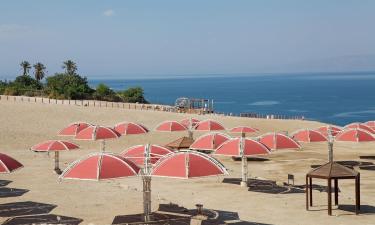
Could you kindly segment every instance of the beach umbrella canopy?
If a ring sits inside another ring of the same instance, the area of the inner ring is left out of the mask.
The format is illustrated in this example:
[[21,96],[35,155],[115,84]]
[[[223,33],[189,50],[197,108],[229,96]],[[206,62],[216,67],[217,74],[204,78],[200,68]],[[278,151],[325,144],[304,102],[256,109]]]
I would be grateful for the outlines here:
[[375,130],[375,121],[368,121],[364,123],[363,124],[369,127],[374,130]]
[[165,156],[156,163],[151,174],[153,176],[163,177],[180,178],[185,179],[201,177],[207,177],[211,176],[224,175],[228,174],[226,169],[218,160],[203,153],[187,150],[189,151],[182,151],[174,153],[171,153]]
[[177,121],[165,121],[156,126],[155,130],[157,131],[166,132],[183,131],[185,131],[189,129],[182,124]]
[[212,131],[225,130],[224,126],[219,123],[219,122],[212,120],[203,120],[205,121],[201,121],[195,125],[195,130],[202,131]]
[[165,155],[171,153],[172,151],[164,147],[157,145],[150,145],[148,150],[146,145],[137,145],[129,148],[120,153],[120,157],[121,156],[134,162],[137,166],[142,167],[143,167],[145,163],[145,159],[147,156],[150,160],[149,163],[154,164],[161,158]]
[[68,126],[59,131],[58,135],[61,136],[74,136],[79,132],[84,129],[90,126],[91,126],[91,124],[84,122],[75,122],[68,125]]
[[270,151],[266,146],[259,142],[258,141],[246,138],[233,138],[221,144],[215,151],[214,154],[216,155],[237,156],[235,157],[250,156],[257,155],[268,154],[271,152]]
[[195,125],[201,121],[195,118],[185,118],[187,119],[183,119],[183,120],[179,122],[182,124],[186,127],[189,128],[191,124],[191,127],[197,126]]
[[274,132],[275,133],[268,133],[263,135],[259,137],[259,141],[263,144],[267,146],[268,148],[272,150],[285,149],[297,149],[301,148],[299,144],[296,141],[282,133],[278,133]]
[[335,140],[338,141],[358,142],[362,142],[375,141],[375,137],[371,133],[366,130],[358,129],[345,129],[336,135]]
[[328,137],[328,130],[330,127],[331,131],[331,135],[334,136],[335,136],[341,131],[343,130],[341,128],[336,126],[326,125],[327,126],[322,126],[316,129],[316,131],[318,131],[324,135],[326,137]]
[[360,129],[365,130],[373,134],[375,133],[375,131],[373,129],[368,126],[364,124],[358,123],[352,123],[347,125],[343,128],[346,129]]
[[250,133],[258,132],[259,131],[258,129],[247,126],[239,126],[235,127],[231,129],[230,130],[231,133],[239,133],[243,134]]
[[71,150],[75,150],[79,148],[79,146],[73,143],[68,141],[56,140],[50,140],[38,144],[31,147],[31,150],[37,152],[41,152],[58,151]]
[[80,131],[75,137],[76,140],[102,140],[109,139],[118,138],[121,136],[118,132],[111,128],[102,126],[92,125]]
[[198,138],[191,144],[190,149],[199,150],[204,150],[213,151],[223,143],[230,139],[231,138],[227,135],[222,133],[214,132],[216,133],[211,133],[203,135]]
[[118,132],[119,134],[123,135],[140,134],[144,134],[150,131],[143,125],[138,123],[130,122],[122,122],[115,125],[114,130]]
[[318,131],[316,131],[308,129],[300,129],[302,130],[298,130],[291,134],[292,137],[296,140],[300,142],[323,142],[328,141],[327,137]]
[[70,164],[63,172],[60,176],[60,179],[72,179],[93,180],[97,181],[118,178],[123,178],[128,177],[137,176],[140,169],[138,166],[131,161],[120,156],[111,153],[103,152],[94,153],[84,157]]
[[23,165],[19,162],[11,157],[5,154],[1,153],[0,154],[0,173],[11,173],[23,167]]

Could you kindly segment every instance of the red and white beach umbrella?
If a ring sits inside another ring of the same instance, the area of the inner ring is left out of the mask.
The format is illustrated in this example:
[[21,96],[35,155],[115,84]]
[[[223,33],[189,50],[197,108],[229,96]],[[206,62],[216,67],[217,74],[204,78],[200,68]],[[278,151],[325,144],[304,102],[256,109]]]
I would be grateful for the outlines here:
[[11,173],[23,167],[23,165],[19,162],[13,158],[5,154],[1,153],[0,154],[0,173]]
[[373,129],[368,126],[364,124],[358,123],[352,123],[347,125],[343,128],[346,129],[360,129],[365,130],[373,134],[375,133],[375,131]]
[[150,145],[149,147],[146,145],[136,145],[138,146],[133,146],[120,153],[120,157],[121,156],[134,162],[137,166],[141,167],[145,166],[145,159],[149,157],[149,161],[152,165],[156,163],[159,159],[168,154],[172,152],[172,151],[167,148],[157,145]]
[[61,136],[74,136],[79,132],[84,129],[90,126],[91,126],[91,124],[84,122],[75,122],[68,125],[68,126],[59,131],[58,135]]
[[274,133],[268,133],[263,135],[258,138],[259,142],[260,142],[265,145],[270,149],[272,150],[287,149],[299,149],[301,148],[298,142],[287,136],[285,134],[273,132]]
[[197,126],[195,125],[201,121],[195,118],[187,118],[179,122],[182,124],[186,127],[188,127],[186,128]]
[[324,142],[328,141],[327,137],[318,131],[316,131],[308,129],[300,129],[302,130],[298,130],[291,134],[292,137],[296,140],[300,142]]
[[190,147],[190,149],[208,151],[213,151],[223,143],[230,139],[231,138],[227,135],[222,133],[214,132],[216,133],[211,133],[203,135],[196,139]]
[[241,136],[245,136],[246,133],[254,133],[259,131],[258,129],[247,126],[239,126],[235,127],[231,129],[230,130],[231,133],[239,133],[243,135]]
[[229,140],[225,142],[217,148],[214,154],[217,155],[233,156],[237,157],[241,157],[242,161],[242,179],[241,186],[247,187],[247,180],[248,174],[247,176],[248,171],[247,164],[247,157],[249,156],[269,154],[271,152],[270,151],[266,146],[259,142],[255,140],[254,140],[241,137],[239,138],[234,138]]
[[328,137],[328,132],[329,128],[331,131],[331,135],[334,136],[335,136],[341,131],[343,130],[339,127],[330,125],[325,125],[327,126],[322,126],[314,130],[321,132],[319,133],[321,133],[326,137]]
[[59,177],[61,179],[69,179],[92,180],[97,181],[117,178],[121,178],[137,176],[140,170],[140,168],[131,161],[120,156],[111,153],[103,152],[94,153],[84,157],[74,162],[67,167]]
[[375,139],[374,135],[366,130],[358,129],[345,129],[336,135],[335,140],[338,141],[358,142],[364,142],[375,141]]
[[219,161],[214,158],[209,156],[206,154],[188,150],[189,151],[182,151],[168,154],[158,161],[154,167],[151,174],[153,176],[163,177],[180,178],[185,179],[201,177],[206,177],[213,176],[224,175],[228,174],[226,168]]
[[201,121],[195,125],[195,130],[200,131],[212,131],[225,130],[224,126],[219,123],[219,122],[212,120],[203,120],[205,121]]
[[155,130],[157,131],[166,132],[185,131],[186,131],[189,129],[182,124],[176,121],[164,121],[156,126]]
[[375,130],[375,121],[368,121],[364,123],[363,124],[369,127],[374,130]]
[[62,151],[66,151],[75,150],[79,148],[79,146],[71,142],[58,140],[49,140],[51,141],[46,141],[33,146],[32,148],[31,146],[31,150],[37,152],[48,152],[52,151],[55,152],[55,166],[54,170],[57,174],[61,174],[61,171],[59,167],[59,152]]
[[94,125],[92,125],[80,131],[75,137],[76,140],[101,140],[118,138],[121,136],[118,132],[113,129],[109,127],[100,126]]
[[115,125],[114,130],[116,130],[119,134],[123,135],[140,134],[144,134],[150,131],[143,125],[138,123],[130,122],[122,122]]

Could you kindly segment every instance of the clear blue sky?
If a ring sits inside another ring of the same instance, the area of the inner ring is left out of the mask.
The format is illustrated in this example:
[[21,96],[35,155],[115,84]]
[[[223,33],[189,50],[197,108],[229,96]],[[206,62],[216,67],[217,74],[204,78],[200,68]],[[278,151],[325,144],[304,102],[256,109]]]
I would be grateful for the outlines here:
[[375,0],[313,0],[309,1],[293,0],[183,0],[135,0],[131,1],[119,0],[59,0],[2,0],[0,4],[0,77],[9,77],[20,73],[19,66],[20,61],[27,60],[33,63],[40,61],[46,65],[49,73],[61,71],[61,62],[67,59],[71,59],[77,62],[80,73],[89,77],[108,75],[123,77],[137,75],[191,74],[236,73],[247,73],[289,70],[294,65],[304,65],[322,60],[351,56],[367,57],[375,55]]

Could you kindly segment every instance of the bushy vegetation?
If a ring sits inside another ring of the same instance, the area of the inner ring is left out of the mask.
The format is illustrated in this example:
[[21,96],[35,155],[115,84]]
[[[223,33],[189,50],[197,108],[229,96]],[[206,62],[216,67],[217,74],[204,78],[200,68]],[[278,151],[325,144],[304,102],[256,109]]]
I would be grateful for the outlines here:
[[76,73],[77,69],[76,65],[72,60],[64,61],[62,68],[65,70],[65,73],[57,73],[46,78],[44,83],[41,82],[46,74],[46,68],[43,64],[39,62],[34,65],[34,70],[35,79],[28,74],[30,69],[32,68],[30,63],[26,61],[21,62],[20,66],[22,66],[23,74],[19,76],[12,82],[0,81],[0,94],[11,95],[42,96],[47,96],[51,98],[62,99],[93,99],[107,101],[125,102],[136,103],[148,103],[144,97],[144,93],[142,87],[136,87],[121,91],[114,91],[104,84],[100,84],[93,90],[89,85],[86,77],[82,77]]

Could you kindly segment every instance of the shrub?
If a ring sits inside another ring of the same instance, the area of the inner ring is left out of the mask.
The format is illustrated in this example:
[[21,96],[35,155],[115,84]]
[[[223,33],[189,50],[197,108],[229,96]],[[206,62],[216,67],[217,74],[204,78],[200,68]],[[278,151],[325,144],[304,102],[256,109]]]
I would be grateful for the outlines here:
[[77,74],[60,74],[58,73],[53,76],[47,77],[46,90],[50,97],[55,98],[62,99],[90,99],[94,91],[94,90],[89,87],[86,77],[82,77]]
[[144,92],[142,88],[140,87],[133,87],[126,90],[118,92],[119,96],[121,97],[124,102],[135,103],[148,103],[144,97]]

